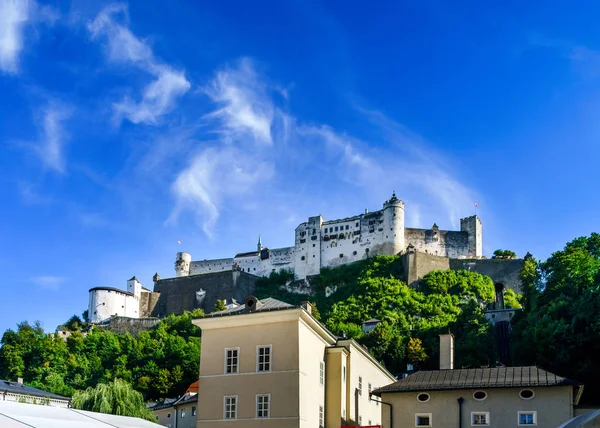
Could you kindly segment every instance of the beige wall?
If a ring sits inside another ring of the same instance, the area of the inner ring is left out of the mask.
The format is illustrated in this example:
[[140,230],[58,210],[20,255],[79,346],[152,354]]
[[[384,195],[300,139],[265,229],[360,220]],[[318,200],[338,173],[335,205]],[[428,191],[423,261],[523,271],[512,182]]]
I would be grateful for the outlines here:
[[299,351],[300,387],[300,428],[314,428],[319,427],[319,406],[325,407],[325,385],[320,386],[320,362],[325,360],[325,355],[326,349],[330,344],[321,337],[309,326],[301,319],[298,325]]
[[[431,397],[429,401],[424,403],[418,401],[416,397],[421,392],[382,393],[382,401],[393,404],[394,428],[415,428],[415,414],[420,413],[432,413],[432,426],[436,428],[458,428],[458,397],[464,397],[462,427],[471,428],[471,411],[490,412],[490,427],[501,428],[517,427],[518,411],[537,411],[537,428],[554,428],[572,417],[572,387],[545,387],[531,388],[535,393],[535,397],[530,400],[520,399],[519,392],[522,388],[507,388],[483,389],[489,395],[485,401],[476,401],[473,397],[474,390],[432,391],[428,392]],[[383,428],[390,428],[389,419],[389,406],[383,405]]]
[[[395,381],[392,376],[382,371],[374,361],[360,345],[351,341],[347,341],[346,344],[350,349],[348,360],[347,380],[346,384],[347,408],[346,420],[351,423],[365,425],[370,425],[369,421],[374,425],[380,424],[381,419],[381,409],[379,404],[369,399],[369,384],[371,384],[372,390]],[[359,387],[359,378],[362,378],[362,393],[357,396],[355,392]]]
[[[197,407],[197,403],[188,403],[186,404],[177,406],[176,410],[172,407],[167,408],[154,411],[154,413],[158,418],[158,423],[163,426],[171,428],[196,428],[196,416],[192,416],[192,407]],[[181,410],[185,411],[185,416],[182,416]],[[177,421],[174,420],[177,416]]]
[[[279,427],[284,428],[299,427],[300,404],[299,341],[298,311],[288,310],[277,313],[260,313],[227,317],[219,320],[211,319],[200,320],[199,324],[203,330],[202,339],[202,355],[200,365],[200,379],[197,427]],[[271,372],[257,372],[256,361],[257,345],[271,345],[272,349]],[[224,374],[224,352],[225,348],[239,348],[240,365],[238,374]],[[271,394],[270,419],[256,419],[256,394]],[[237,421],[223,420],[223,400],[226,395],[238,395]],[[209,325],[203,324],[202,321],[208,321]]]

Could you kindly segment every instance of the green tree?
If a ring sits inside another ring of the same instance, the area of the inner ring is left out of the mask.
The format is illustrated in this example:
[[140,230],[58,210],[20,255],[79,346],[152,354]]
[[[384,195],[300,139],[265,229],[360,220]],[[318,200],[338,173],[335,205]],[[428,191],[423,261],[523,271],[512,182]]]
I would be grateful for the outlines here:
[[410,364],[417,365],[422,362],[428,359],[428,357],[423,346],[421,339],[415,338],[410,338],[408,342],[406,351],[407,359]]
[[513,259],[517,258],[517,257],[516,253],[510,250],[506,250],[496,249],[493,254],[492,259]]
[[101,383],[92,388],[88,388],[84,391],[78,391],[73,395],[72,402],[73,408],[77,409],[116,415],[125,416],[136,417],[156,422],[157,419],[152,412],[147,408],[144,400],[142,394],[136,391],[126,382],[119,379],[115,379],[111,382],[107,383]]
[[223,310],[227,309],[223,300],[219,299],[217,299],[213,308],[213,312],[223,311]]

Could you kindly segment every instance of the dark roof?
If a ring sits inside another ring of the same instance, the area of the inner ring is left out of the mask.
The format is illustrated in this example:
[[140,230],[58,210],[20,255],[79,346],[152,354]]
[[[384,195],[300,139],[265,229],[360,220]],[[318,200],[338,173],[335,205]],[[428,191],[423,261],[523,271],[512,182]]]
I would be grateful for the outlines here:
[[100,287],[95,287],[90,289],[89,292],[99,290],[112,291],[128,295],[133,296],[134,294],[120,289],[111,287],[107,287],[99,286]]
[[198,400],[198,396],[195,392],[194,394],[185,394],[178,398],[165,399],[151,406],[148,406],[149,409],[153,411],[164,409],[190,403],[197,402]]
[[246,257],[257,256],[260,254],[258,251],[252,251],[254,252],[239,253],[234,256],[234,258]]
[[[260,300],[261,306],[251,312],[263,312],[277,310],[299,308],[299,306],[294,306],[270,297]],[[232,315],[244,313],[248,313],[245,311],[246,307],[245,305],[240,305],[240,306],[209,314],[204,317],[211,317]]]
[[6,392],[39,397],[44,397],[53,399],[69,401],[70,398],[54,394],[35,388],[16,382],[9,381],[0,379],[0,392]]
[[534,366],[527,367],[510,367],[425,371],[421,371],[410,375],[403,379],[374,391],[375,396],[387,392],[424,391],[461,389],[494,388],[549,386],[580,385],[580,383],[554,374]]

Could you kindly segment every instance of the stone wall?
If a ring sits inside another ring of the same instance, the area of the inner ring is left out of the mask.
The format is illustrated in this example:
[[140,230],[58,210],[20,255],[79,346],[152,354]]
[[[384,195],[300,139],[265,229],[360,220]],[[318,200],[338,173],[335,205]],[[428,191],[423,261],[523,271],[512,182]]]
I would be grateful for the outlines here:
[[161,293],[153,292],[149,292],[143,291],[140,296],[140,303],[139,314],[140,318],[150,317],[153,311],[153,310],[157,303]]
[[405,274],[405,279],[408,285],[412,287],[416,286],[417,282],[421,279],[428,273],[434,270],[448,270],[450,267],[450,259],[444,257],[417,251],[415,251],[402,255],[402,263]]
[[454,270],[463,269],[467,269],[491,277],[494,282],[503,284],[506,288],[511,289],[520,294],[521,292],[521,283],[518,277],[524,263],[524,259],[513,259],[509,260],[497,259],[463,259],[459,260],[453,259],[450,262],[450,268]]
[[245,297],[254,294],[256,281],[258,277],[244,272],[230,271],[163,279],[159,279],[154,286],[154,291],[161,294],[153,311],[152,316],[163,317],[170,314],[179,314],[199,308],[203,309],[206,313],[212,312],[214,305],[218,299],[235,299],[242,303]]
[[108,321],[98,326],[98,327],[106,329],[115,333],[123,334],[127,332],[134,336],[138,333],[152,328],[160,322],[160,320],[156,318],[140,318],[118,317],[111,317]]

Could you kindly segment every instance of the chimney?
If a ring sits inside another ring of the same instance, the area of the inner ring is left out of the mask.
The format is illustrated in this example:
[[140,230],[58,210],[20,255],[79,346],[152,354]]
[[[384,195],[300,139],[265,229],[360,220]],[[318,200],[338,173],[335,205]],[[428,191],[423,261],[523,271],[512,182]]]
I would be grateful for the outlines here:
[[23,379],[22,377],[18,377],[17,382],[18,384],[22,385],[23,383]]
[[450,333],[446,334],[440,334],[440,358],[439,369],[441,370],[454,369],[454,336]]
[[302,301],[301,304],[302,308],[303,308],[310,314],[312,314],[312,307],[311,303],[307,301]]

